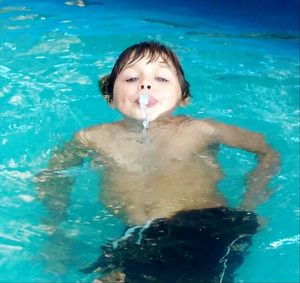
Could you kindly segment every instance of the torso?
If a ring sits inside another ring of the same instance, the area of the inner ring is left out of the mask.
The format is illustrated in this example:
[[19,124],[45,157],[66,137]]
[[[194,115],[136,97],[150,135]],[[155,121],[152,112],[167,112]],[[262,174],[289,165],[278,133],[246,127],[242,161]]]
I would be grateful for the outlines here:
[[[103,180],[101,184],[101,200],[116,214],[123,217],[131,224],[141,224],[151,219],[171,216],[179,210],[198,209],[225,205],[225,200],[216,189],[216,184],[223,175],[216,161],[215,152],[209,145],[209,128],[185,117],[175,117],[157,127],[149,130],[147,134],[149,141],[144,141],[140,130],[130,132],[120,123],[102,125],[88,130],[85,135],[85,139],[89,147],[98,152],[102,157],[100,161],[104,168]],[[94,164],[98,162],[96,157]]]

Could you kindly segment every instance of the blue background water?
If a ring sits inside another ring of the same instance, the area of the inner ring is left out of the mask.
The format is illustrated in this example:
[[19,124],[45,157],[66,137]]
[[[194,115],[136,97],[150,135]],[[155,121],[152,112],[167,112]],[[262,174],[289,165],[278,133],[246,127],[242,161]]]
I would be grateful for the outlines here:
[[[63,224],[64,238],[52,241],[56,244],[55,248],[47,246],[49,236],[39,220],[46,213],[39,201],[31,181],[33,176],[45,167],[54,147],[70,139],[74,132],[83,127],[119,119],[120,115],[108,107],[99,94],[97,88],[97,77],[108,73],[120,52],[129,45],[144,40],[160,40],[174,49],[180,57],[187,77],[191,84],[193,99],[189,106],[177,111],[199,118],[208,117],[263,133],[268,141],[281,155],[282,168],[271,183],[276,192],[267,203],[258,208],[258,213],[268,219],[268,226],[255,237],[251,252],[238,272],[235,282],[298,282],[299,274],[299,56],[299,1],[185,1],[184,8],[181,1],[99,1],[95,0],[87,1],[87,6],[66,5],[63,1],[15,1],[1,0],[0,5],[0,172],[0,282],[90,282],[94,276],[80,274],[77,269],[96,259],[100,244],[119,235],[123,229],[118,220],[107,212],[99,202],[98,178],[88,165],[73,170],[77,178],[72,197],[68,220]],[[255,164],[253,156],[242,151],[223,147],[219,157],[227,175],[219,186],[233,205],[239,203],[243,190],[243,174]],[[57,264],[56,272],[45,262],[45,257]]]

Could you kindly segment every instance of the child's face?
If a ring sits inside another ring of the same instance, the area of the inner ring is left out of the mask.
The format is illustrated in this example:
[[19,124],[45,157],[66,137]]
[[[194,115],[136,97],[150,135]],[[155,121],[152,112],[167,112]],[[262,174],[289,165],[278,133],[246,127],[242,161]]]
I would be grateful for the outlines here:
[[160,56],[156,61],[150,62],[148,56],[127,66],[126,66],[118,76],[115,82],[113,92],[114,96],[113,104],[122,114],[133,119],[142,120],[145,118],[139,103],[139,98],[141,94],[148,94],[149,98],[149,102],[147,106],[147,115],[150,122],[165,114],[171,113],[174,108],[182,102],[181,95],[181,89],[175,69],[171,64],[172,63],[166,64]]

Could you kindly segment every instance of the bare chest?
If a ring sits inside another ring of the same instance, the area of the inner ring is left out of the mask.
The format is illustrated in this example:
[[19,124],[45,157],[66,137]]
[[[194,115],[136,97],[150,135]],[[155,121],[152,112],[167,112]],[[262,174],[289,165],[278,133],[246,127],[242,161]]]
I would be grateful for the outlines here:
[[205,142],[201,142],[188,138],[180,137],[169,133],[169,135],[157,136],[153,136],[149,135],[145,137],[140,134],[137,134],[125,137],[121,137],[113,142],[101,146],[101,152],[120,166],[133,168],[138,167],[150,166],[155,164],[156,168],[160,164],[173,163],[177,161],[187,161],[200,152],[205,150],[206,146]]

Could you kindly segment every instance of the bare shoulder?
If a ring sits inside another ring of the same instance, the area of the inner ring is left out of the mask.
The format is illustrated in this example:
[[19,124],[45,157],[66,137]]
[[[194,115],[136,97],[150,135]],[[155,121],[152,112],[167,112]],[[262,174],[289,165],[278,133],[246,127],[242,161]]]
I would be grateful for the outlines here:
[[206,135],[213,135],[216,129],[216,122],[212,120],[206,119],[193,119],[189,118],[191,119],[186,119],[185,123],[184,121],[185,126],[186,126],[195,133],[200,133],[201,135],[205,134]]
[[115,124],[113,123],[109,123],[105,124],[102,124],[89,127],[81,130],[75,134],[75,139],[84,146],[87,147],[92,148],[96,146],[98,148],[101,143],[105,143],[110,139],[112,130],[115,126]]
[[248,130],[240,128],[234,125],[229,125],[222,122],[216,120],[210,119],[196,120],[196,118],[193,122],[195,127],[196,127],[201,131],[208,134],[208,133],[217,137],[221,135],[228,134],[239,134],[249,132]]

